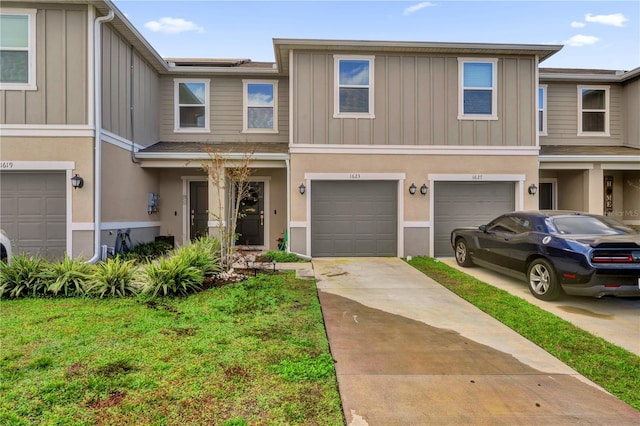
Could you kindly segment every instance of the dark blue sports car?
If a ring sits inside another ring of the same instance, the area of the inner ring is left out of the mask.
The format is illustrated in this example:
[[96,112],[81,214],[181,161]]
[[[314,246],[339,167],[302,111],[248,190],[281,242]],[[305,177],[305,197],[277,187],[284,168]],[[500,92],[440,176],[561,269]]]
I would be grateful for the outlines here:
[[577,212],[557,211],[526,211],[505,214],[478,228],[460,228],[452,230],[451,241],[457,263],[462,266],[471,266],[475,264],[526,280],[534,297],[544,300],[553,300],[564,294],[599,297],[606,296],[640,296],[640,233],[608,217]]

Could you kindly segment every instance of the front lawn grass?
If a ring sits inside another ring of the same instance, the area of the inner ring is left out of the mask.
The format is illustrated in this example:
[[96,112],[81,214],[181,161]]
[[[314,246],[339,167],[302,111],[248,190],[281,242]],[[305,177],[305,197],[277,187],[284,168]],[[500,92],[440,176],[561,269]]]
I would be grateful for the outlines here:
[[595,336],[548,312],[530,303],[503,290],[487,284],[434,259],[425,257],[415,257],[408,263],[464,299],[495,318],[542,348],[578,372],[636,409],[640,409],[640,357],[599,337]]
[[292,273],[274,275],[262,275],[244,282],[212,289],[184,297],[148,300],[137,298],[83,299],[26,299],[0,301],[0,425],[54,424],[254,425],[293,424],[326,425],[344,424],[333,361],[330,355],[314,282],[296,279]]

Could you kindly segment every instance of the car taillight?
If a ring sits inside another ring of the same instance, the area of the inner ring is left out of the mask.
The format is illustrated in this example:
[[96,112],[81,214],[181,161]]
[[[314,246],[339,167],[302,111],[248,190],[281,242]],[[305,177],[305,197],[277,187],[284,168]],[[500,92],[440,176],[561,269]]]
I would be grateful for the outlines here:
[[631,254],[622,254],[618,255],[612,254],[605,255],[594,255],[591,260],[595,263],[629,263],[633,262],[633,258]]

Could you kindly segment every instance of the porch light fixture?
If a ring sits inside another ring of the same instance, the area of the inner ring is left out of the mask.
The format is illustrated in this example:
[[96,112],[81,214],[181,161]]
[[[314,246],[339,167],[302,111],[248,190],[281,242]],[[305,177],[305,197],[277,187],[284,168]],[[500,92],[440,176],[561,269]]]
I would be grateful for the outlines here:
[[409,188],[409,192],[412,196],[413,195],[416,193],[417,188],[414,183],[412,183]]
[[82,188],[84,184],[84,181],[82,177],[81,177],[77,174],[71,178],[71,183],[73,188],[75,189]]
[[530,195],[534,195],[536,194],[538,189],[536,185],[535,184],[531,184],[528,188],[528,192]]
[[305,183],[301,184],[298,188],[301,195],[304,195],[306,190],[306,188],[304,184]]
[[420,187],[420,191],[421,195],[425,196],[426,195],[428,191],[428,187],[423,183],[424,184]]

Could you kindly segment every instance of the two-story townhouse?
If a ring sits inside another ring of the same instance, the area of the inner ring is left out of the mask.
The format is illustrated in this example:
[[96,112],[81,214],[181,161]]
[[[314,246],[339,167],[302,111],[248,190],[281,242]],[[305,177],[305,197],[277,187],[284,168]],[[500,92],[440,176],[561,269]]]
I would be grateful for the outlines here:
[[[277,62],[289,74],[291,99],[291,209],[290,238],[292,251],[314,256],[356,256],[451,255],[449,236],[452,227],[482,223],[505,211],[537,208],[538,158],[537,114],[538,64],[559,50],[562,46],[455,43],[382,42],[328,40],[275,40]],[[305,189],[304,194],[294,193],[297,185]]]
[[27,0],[19,2],[3,2],[1,11],[0,143],[2,210],[0,224],[12,241],[14,252],[38,253],[55,259],[65,254],[94,259],[104,256],[105,247],[117,247],[121,235],[128,231],[133,243],[151,240],[158,235],[171,236],[179,245],[203,233],[215,232],[218,225],[212,217],[224,195],[219,198],[202,166],[214,151],[230,168],[249,153],[255,197],[246,200],[239,226],[240,243],[267,249],[276,247],[278,239],[286,236],[287,204],[288,79],[271,63],[254,63],[248,60],[164,60],[110,1],[69,2],[53,0],[46,3]]
[[539,104],[540,126],[540,208],[574,210],[610,215],[626,224],[640,226],[640,68],[625,72],[600,70],[544,69],[540,70]]
[[[0,114],[2,209],[0,224],[14,241],[14,251],[39,252],[55,258],[65,252],[94,259],[103,255],[103,247],[115,247],[119,234],[129,228],[134,242],[170,235],[181,245],[204,233],[215,234],[220,223],[215,213],[235,196],[233,188],[217,185],[202,167],[215,154],[230,168],[249,156],[253,192],[244,202],[239,244],[274,250],[278,239],[288,236],[290,251],[311,256],[359,256],[450,255],[449,232],[455,226],[477,224],[507,210],[544,207],[565,208],[602,212],[610,197],[612,206],[632,215],[636,198],[639,92],[638,71],[600,76],[546,71],[539,76],[539,63],[560,50],[561,46],[534,45],[274,39],[276,63],[255,63],[245,59],[163,59],[109,0],[68,3],[56,0],[45,3],[26,1],[2,4],[0,19],[9,36],[1,38]],[[609,136],[591,134],[604,121]],[[83,177],[83,186],[74,189],[74,177]],[[568,138],[567,127],[584,129]],[[597,105],[604,95],[604,113]]]

